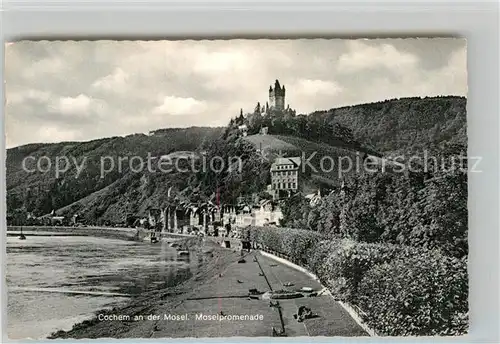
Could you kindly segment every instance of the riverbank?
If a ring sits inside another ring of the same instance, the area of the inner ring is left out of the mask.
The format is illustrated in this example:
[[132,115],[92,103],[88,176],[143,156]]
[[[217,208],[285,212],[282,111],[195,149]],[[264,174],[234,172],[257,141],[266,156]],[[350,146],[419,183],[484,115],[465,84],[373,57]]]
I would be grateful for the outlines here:
[[160,308],[169,308],[186,298],[188,293],[197,286],[206,282],[212,277],[218,274],[231,263],[239,259],[240,253],[222,248],[212,241],[196,237],[183,240],[176,241],[179,250],[189,250],[192,256],[197,257],[197,270],[190,276],[172,276],[179,280],[169,283],[174,286],[145,292],[132,298],[125,306],[97,312],[94,318],[74,325],[70,331],[59,331],[49,336],[50,339],[61,338],[74,338],[78,339],[89,338],[125,338],[129,337],[150,338],[147,326],[151,322],[147,321],[133,323],[125,321],[100,321],[98,317],[121,315],[134,316],[140,314],[153,314]]
[[[148,231],[140,228],[103,227],[93,226],[78,227],[68,226],[7,226],[7,236],[18,236],[22,231],[25,236],[54,236],[58,235],[67,236],[91,236],[108,238],[126,240],[139,240],[147,235]],[[172,233],[162,233],[162,237],[177,237],[181,238],[186,237],[192,237],[192,235]]]
[[[96,313],[96,318],[75,325],[72,330],[55,332],[50,338],[149,338],[226,337],[235,336],[246,337],[273,336],[273,327],[276,333],[283,333],[287,336],[366,336],[367,334],[341,306],[329,296],[304,297],[293,299],[279,300],[279,307],[270,307],[270,300],[248,298],[249,289],[256,289],[261,292],[265,292],[306,287],[316,290],[321,288],[320,284],[308,275],[261,255],[258,251],[242,254],[239,250],[225,249],[211,239],[193,238],[185,243],[188,250],[197,250],[198,264],[199,268],[191,277],[170,288],[150,291],[134,298],[124,307]],[[317,316],[299,323],[293,316],[301,305],[309,307]]]

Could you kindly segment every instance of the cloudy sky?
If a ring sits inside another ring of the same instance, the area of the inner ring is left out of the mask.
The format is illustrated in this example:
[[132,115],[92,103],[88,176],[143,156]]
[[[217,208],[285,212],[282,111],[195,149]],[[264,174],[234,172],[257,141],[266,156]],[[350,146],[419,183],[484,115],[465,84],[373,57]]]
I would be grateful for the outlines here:
[[8,147],[37,142],[52,142],[89,139],[146,132],[157,128],[199,126],[220,126],[239,113],[240,108],[250,112],[258,101],[265,103],[270,85],[277,79],[287,87],[286,102],[300,114],[342,106],[410,96],[467,95],[466,40],[448,39],[346,40],[312,40],[129,41],[29,42],[6,43],[6,142]]

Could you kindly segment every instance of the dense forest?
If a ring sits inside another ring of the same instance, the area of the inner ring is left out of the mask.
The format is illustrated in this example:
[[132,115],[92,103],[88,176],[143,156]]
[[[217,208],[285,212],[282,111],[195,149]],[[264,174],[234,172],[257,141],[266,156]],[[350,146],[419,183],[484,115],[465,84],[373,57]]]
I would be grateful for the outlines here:
[[467,166],[461,155],[439,156],[439,165],[443,162],[444,168],[437,168],[428,172],[386,173],[379,172],[350,175],[340,189],[333,191],[323,199],[319,205],[313,207],[303,197],[296,197],[285,200],[283,226],[295,228],[306,228],[324,234],[329,237],[344,238],[351,238],[357,241],[371,243],[381,242],[440,249],[444,253],[460,258],[467,255],[468,220],[467,203]]
[[[119,165],[117,160],[121,157],[141,157],[145,162],[148,156],[157,157],[177,151],[195,151],[207,146],[216,138],[220,136],[222,128],[213,128],[194,127],[185,129],[172,129],[150,136],[142,134],[131,135],[124,137],[114,137],[84,142],[64,142],[52,144],[33,144],[7,149],[7,212],[22,208],[36,216],[47,214],[53,210],[57,210],[78,201],[86,201],[93,193],[100,192],[103,204],[112,204],[115,198],[106,199],[109,194],[119,194],[129,187],[133,188],[135,180],[140,180],[143,174],[131,175],[130,168],[134,164],[127,160]],[[69,162],[67,171],[58,176],[55,172],[55,165],[57,157],[68,157]],[[41,160],[40,166],[44,172],[28,172],[23,169],[23,161],[24,157],[34,157],[26,161],[26,167],[32,170],[36,168],[36,162]],[[79,174],[75,163],[83,167]],[[109,173],[101,173],[104,168],[109,169]],[[101,216],[92,216],[92,220],[97,220]],[[39,159],[47,156],[51,161]],[[144,170],[144,177],[147,177],[148,171]],[[115,165],[111,170],[112,160]],[[91,211],[98,215],[100,212]],[[119,171],[118,165],[122,167]]]
[[374,103],[337,108],[325,111],[315,111],[311,116],[331,123],[346,126],[351,129],[354,140],[360,141],[385,155],[417,152],[424,149],[439,148],[443,143],[465,145],[467,141],[466,126],[466,97],[446,96],[444,97],[406,98],[395,100],[388,100]]

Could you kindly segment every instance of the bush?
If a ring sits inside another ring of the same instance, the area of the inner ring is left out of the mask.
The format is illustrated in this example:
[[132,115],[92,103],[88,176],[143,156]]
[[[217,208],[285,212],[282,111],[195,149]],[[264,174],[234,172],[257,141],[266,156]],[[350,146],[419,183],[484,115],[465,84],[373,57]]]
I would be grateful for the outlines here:
[[[341,250],[338,254],[338,262],[340,274],[346,283],[344,292],[339,294],[342,298],[352,302],[356,302],[358,285],[365,273],[370,269],[375,266],[392,260],[399,255],[404,254],[405,248],[401,246],[384,244],[373,244],[352,242],[349,244],[343,245]],[[411,250],[407,247],[406,251]]]
[[468,324],[468,287],[467,268],[465,260],[445,256],[436,251],[396,259],[391,262],[375,266],[364,275],[359,284],[357,292],[357,304],[366,314],[365,319],[369,325],[381,334],[398,336],[405,335],[459,335],[467,332]]
[[331,240],[322,240],[317,243],[312,251],[308,261],[307,267],[313,272],[321,279],[321,276],[325,276],[326,274],[327,267],[325,263],[329,255],[333,248],[334,244]]
[[249,230],[256,233],[251,235],[261,246],[284,255],[294,262],[302,265],[307,266],[311,250],[319,243],[322,238],[321,234],[312,231],[286,228],[270,227],[253,227]]

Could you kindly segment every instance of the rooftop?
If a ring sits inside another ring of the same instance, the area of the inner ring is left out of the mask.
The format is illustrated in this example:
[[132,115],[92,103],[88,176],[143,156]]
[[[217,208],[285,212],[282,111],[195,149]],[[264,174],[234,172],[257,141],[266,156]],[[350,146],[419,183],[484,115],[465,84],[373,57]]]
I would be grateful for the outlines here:
[[285,158],[276,158],[272,165],[272,168],[276,166],[287,165],[293,164],[295,168],[301,166],[301,157],[287,157]]

